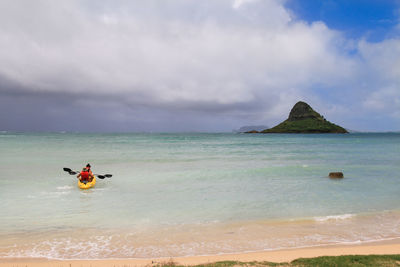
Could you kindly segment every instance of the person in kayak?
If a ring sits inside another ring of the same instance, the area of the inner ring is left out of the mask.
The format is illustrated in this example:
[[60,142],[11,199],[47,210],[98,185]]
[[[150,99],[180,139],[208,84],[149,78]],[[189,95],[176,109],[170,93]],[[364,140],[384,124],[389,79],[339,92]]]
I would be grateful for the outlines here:
[[92,181],[94,177],[93,174],[91,174],[87,168],[83,168],[79,175],[77,177],[81,182],[87,184],[85,183],[90,182]]
[[90,174],[90,175],[94,176],[91,170],[91,165],[89,163],[86,165],[86,169],[88,169],[88,171]]

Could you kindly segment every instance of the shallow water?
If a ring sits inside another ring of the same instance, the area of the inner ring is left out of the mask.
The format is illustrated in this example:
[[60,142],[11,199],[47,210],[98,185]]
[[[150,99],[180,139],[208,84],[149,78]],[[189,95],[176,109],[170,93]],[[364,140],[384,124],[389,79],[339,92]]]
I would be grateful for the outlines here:
[[[0,133],[0,215],[0,257],[97,258],[117,258],[194,255],[238,252],[340,243],[364,242],[400,237],[399,219],[400,201],[400,134],[254,135],[228,134],[30,134]],[[78,169],[91,162],[93,172],[100,174],[111,173],[114,177],[98,181],[95,188],[85,191],[77,189],[76,178],[62,171],[63,166]],[[345,178],[337,181],[326,177],[330,171],[344,171]],[[82,247],[86,248],[87,253],[82,253]]]

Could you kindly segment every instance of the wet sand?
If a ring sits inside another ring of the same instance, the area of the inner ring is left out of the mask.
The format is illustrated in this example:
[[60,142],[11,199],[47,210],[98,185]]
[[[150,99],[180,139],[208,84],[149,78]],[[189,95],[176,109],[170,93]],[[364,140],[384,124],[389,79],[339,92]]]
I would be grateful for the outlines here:
[[201,256],[180,257],[172,258],[139,259],[107,260],[57,260],[35,259],[0,259],[0,267],[55,267],[110,267],[148,266],[160,263],[166,263],[172,261],[177,264],[188,265],[192,265],[231,260],[236,261],[247,262],[256,261],[260,262],[264,261],[275,262],[289,262],[298,258],[308,258],[322,256],[356,255],[369,255],[373,254],[377,255],[388,254],[400,254],[400,239],[397,239],[389,241],[356,245],[341,245],[322,247],[303,248],[282,250],[232,254]]

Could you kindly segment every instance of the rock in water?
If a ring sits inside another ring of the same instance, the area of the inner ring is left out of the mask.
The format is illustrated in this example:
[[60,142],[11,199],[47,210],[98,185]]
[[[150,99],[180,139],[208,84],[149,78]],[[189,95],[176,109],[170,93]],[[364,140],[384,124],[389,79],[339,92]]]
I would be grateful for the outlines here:
[[329,178],[343,178],[344,176],[342,172],[333,172],[329,173]]
[[260,133],[348,133],[347,130],[326,120],[325,118],[315,111],[307,103],[299,101],[301,102],[296,103],[290,112],[288,119],[276,126],[272,128],[264,130]]

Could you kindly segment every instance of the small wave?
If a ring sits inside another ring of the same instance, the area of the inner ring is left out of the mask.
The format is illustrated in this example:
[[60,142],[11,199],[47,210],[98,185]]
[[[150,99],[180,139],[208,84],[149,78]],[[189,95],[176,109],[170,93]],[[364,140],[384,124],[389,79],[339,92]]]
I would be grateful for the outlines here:
[[319,217],[314,217],[314,220],[318,222],[333,221],[337,221],[350,219],[354,217],[356,215],[350,214],[344,214],[340,215],[334,215]]
[[111,258],[113,254],[116,254],[120,248],[111,246],[110,242],[112,237],[97,236],[90,240],[74,240],[70,238],[66,238],[50,240],[34,243],[29,246],[24,246],[20,247],[16,246],[10,246],[8,252],[0,252],[0,258],[43,258],[59,260],[74,259],[96,259]]
[[57,186],[57,190],[69,190],[74,188],[71,186],[59,186],[58,188]]

